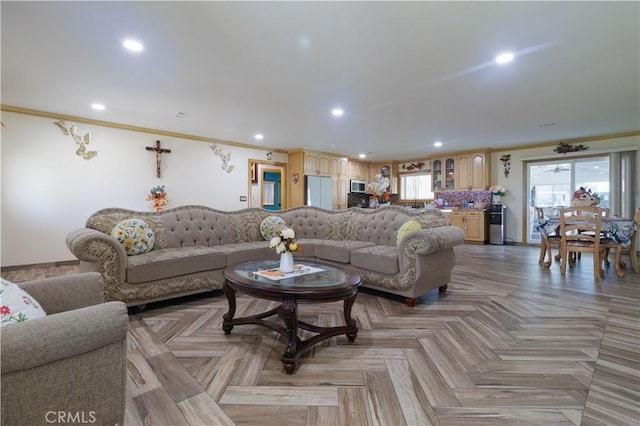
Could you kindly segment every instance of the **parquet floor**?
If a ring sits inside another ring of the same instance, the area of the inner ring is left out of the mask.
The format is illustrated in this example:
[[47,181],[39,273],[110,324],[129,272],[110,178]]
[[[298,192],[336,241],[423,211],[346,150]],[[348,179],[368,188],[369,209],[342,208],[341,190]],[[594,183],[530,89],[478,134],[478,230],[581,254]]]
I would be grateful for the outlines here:
[[[447,295],[434,292],[422,297],[417,307],[409,308],[400,300],[362,290],[352,310],[360,331],[354,344],[341,335],[319,344],[302,358],[294,375],[286,375],[279,359],[285,349],[278,333],[255,325],[236,326],[228,337],[222,333],[221,323],[228,306],[222,292],[210,297],[191,298],[154,306],[130,315],[128,400],[125,425],[456,425],[635,425],[640,424],[640,276],[628,269],[625,278],[617,278],[612,268],[600,283],[593,280],[590,256],[586,256],[562,278],[557,263],[548,270],[537,264],[538,247],[465,245],[456,249],[457,261]],[[322,325],[342,324],[341,303],[300,306],[300,319]],[[267,310],[273,303],[239,296],[237,316]]]

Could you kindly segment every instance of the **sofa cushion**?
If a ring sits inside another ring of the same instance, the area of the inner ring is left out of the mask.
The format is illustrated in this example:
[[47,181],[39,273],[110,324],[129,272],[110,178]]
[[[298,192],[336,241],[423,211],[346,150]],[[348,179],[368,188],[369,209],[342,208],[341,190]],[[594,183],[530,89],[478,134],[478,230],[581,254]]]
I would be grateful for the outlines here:
[[31,319],[39,318],[47,315],[38,302],[16,284],[0,278],[0,326],[18,323]]
[[402,225],[398,231],[397,240],[397,246],[399,246],[403,240],[409,233],[421,230],[422,228],[421,224],[415,220],[411,220],[406,222]]
[[320,259],[344,263],[351,263],[351,253],[353,250],[365,247],[373,246],[374,244],[369,242],[355,241],[322,240],[321,240],[317,240],[315,247],[315,256]]
[[270,249],[268,241],[255,241],[257,242],[252,242],[228,244],[224,246],[227,258],[227,265],[230,265],[243,262],[255,260],[273,260],[281,258],[276,254],[274,250]]
[[108,208],[96,213],[89,218],[86,223],[86,227],[97,230],[110,236],[112,230],[118,223],[135,215],[145,221],[154,233],[154,249],[159,249],[167,247],[166,235],[164,231],[162,220],[158,217],[151,217],[152,213],[145,213],[129,211],[112,211]]
[[381,246],[377,245],[358,249],[351,251],[351,265],[358,268],[382,273],[392,275],[400,272],[398,261],[398,248],[393,246]]
[[111,236],[117,240],[121,244],[128,255],[135,255],[148,252],[152,250],[154,245],[154,233],[146,222],[141,219],[135,218],[130,219],[126,219],[118,223],[111,231]]
[[203,246],[192,246],[194,247],[171,248],[153,251],[136,256],[129,257],[127,269],[127,283],[136,284],[175,277],[225,267],[227,256],[224,246],[207,247]]
[[269,241],[273,238],[280,235],[279,234],[282,230],[287,227],[286,222],[281,218],[277,216],[269,216],[262,220],[260,227],[260,232],[265,241]]

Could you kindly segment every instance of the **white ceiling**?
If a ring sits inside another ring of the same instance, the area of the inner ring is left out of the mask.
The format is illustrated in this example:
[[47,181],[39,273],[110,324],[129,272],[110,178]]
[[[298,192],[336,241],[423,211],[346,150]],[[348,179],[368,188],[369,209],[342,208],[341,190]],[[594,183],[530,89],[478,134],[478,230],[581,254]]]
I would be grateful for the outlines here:
[[[486,147],[494,148],[640,130],[640,2],[62,2],[1,2],[2,104],[274,148],[303,147],[354,156],[366,152],[370,160],[423,158],[440,152]],[[144,43],[145,51],[135,55],[120,46],[125,37],[135,37]],[[517,59],[507,66],[493,65],[492,58],[503,50],[514,50]],[[334,106],[342,106],[346,115],[337,119],[329,113]],[[101,112],[90,110],[90,103],[103,102],[107,109]],[[261,143],[253,138],[256,131],[266,135]],[[438,150],[432,146],[437,139],[445,144]],[[187,113],[183,118],[173,117],[176,112]]]

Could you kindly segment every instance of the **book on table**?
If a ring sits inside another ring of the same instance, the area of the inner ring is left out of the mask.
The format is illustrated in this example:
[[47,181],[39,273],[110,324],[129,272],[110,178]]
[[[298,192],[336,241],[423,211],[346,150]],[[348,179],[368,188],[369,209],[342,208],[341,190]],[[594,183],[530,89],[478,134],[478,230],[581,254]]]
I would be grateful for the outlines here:
[[306,275],[324,271],[320,268],[301,264],[295,264],[292,272],[287,273],[283,273],[279,268],[275,268],[260,270],[255,272],[256,275],[273,280],[278,280]]

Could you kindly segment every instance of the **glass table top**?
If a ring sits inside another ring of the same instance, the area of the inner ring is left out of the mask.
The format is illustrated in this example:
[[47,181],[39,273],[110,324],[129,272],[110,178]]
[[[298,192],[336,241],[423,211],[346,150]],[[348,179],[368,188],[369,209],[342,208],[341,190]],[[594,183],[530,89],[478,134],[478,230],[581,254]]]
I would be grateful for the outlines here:
[[290,287],[303,287],[310,288],[327,287],[344,284],[348,280],[349,274],[345,271],[328,265],[305,261],[295,262],[296,265],[300,264],[320,269],[323,271],[276,280],[257,275],[255,272],[265,270],[279,268],[279,260],[266,260],[264,261],[253,261],[247,262],[237,265],[234,269],[235,274],[245,279],[264,285]]

